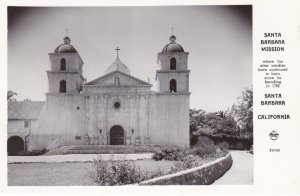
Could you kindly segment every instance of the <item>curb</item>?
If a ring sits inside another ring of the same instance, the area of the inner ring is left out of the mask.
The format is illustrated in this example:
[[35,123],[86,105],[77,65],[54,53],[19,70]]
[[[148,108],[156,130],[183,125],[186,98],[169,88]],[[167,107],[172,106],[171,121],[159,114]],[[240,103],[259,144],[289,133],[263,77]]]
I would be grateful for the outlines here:
[[141,182],[137,185],[208,185],[212,183],[223,175],[231,168],[233,160],[232,161],[231,154],[229,153],[224,157],[222,157],[209,163],[196,167],[175,173],[155,178]]

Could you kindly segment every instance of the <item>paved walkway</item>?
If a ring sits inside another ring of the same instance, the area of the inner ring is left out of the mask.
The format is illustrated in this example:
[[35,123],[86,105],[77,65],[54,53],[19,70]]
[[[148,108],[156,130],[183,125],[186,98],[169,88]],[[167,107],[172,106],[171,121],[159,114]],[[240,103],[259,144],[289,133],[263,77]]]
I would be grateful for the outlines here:
[[254,174],[253,167],[253,155],[246,151],[230,151],[233,160],[233,164],[231,168],[219,179],[214,182],[213,185],[230,185],[249,184],[253,184],[253,172]]
[[[19,163],[38,162],[86,162],[93,161],[98,155],[96,154],[69,154],[67,155],[61,155],[41,156],[8,156],[8,163]],[[103,154],[99,155],[100,156],[105,160],[114,159],[136,160],[149,159],[152,157],[153,153],[145,153],[141,154]]]

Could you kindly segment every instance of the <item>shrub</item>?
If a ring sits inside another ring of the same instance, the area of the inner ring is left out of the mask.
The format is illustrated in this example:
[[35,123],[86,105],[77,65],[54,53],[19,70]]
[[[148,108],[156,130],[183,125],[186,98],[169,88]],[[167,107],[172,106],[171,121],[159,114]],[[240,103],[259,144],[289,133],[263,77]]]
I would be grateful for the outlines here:
[[157,161],[161,160],[178,161],[183,160],[184,157],[188,155],[188,153],[189,153],[187,149],[182,149],[178,147],[171,146],[169,147],[164,147],[162,150],[155,152],[152,158],[153,159]]
[[140,182],[142,178],[143,180],[141,171],[139,167],[137,167],[134,161],[118,160],[113,160],[105,161],[100,158],[102,157],[97,157],[94,161],[95,172],[94,175],[92,173],[92,177],[94,181],[97,185],[120,185],[131,184],[139,182]]
[[200,162],[201,158],[193,155],[187,155],[189,156],[184,157],[182,161],[175,163],[175,166],[172,167],[170,172],[173,173],[174,173],[184,170],[192,168],[200,165]]
[[16,155],[21,156],[37,156],[42,155],[48,152],[48,151],[47,149],[43,149],[41,150],[26,151],[18,152],[18,154]]
[[214,145],[214,143],[212,139],[207,136],[202,136],[201,134],[198,138],[197,145]]
[[150,179],[164,175],[177,172],[195,167],[202,165],[205,161],[204,157],[210,158],[214,158],[223,156],[227,153],[220,148],[212,145],[198,145],[192,149],[183,149],[176,147],[166,147],[159,151],[154,154],[153,159],[158,160],[166,160],[177,161],[173,167],[169,170],[164,171],[160,170],[150,171],[143,171],[137,166],[135,161],[130,160],[130,161],[122,159],[115,160],[111,159],[105,162],[99,155],[94,161],[94,165],[95,171],[91,175],[93,180],[96,185],[107,185],[105,186],[122,185],[139,183],[142,181]]
[[201,158],[212,156],[216,154],[220,154],[223,155],[223,151],[226,151],[226,148],[221,145],[222,146],[217,146],[210,144],[211,145],[205,144],[199,144],[190,149],[187,148],[185,149],[177,147],[166,147],[161,150],[162,151],[158,151],[153,155],[152,159],[156,160],[157,161],[163,160],[176,161],[183,161],[187,156],[192,155],[197,156]]
[[156,160],[154,161],[159,161],[164,159],[162,151],[158,151],[160,152],[155,152],[153,156],[152,155],[152,159]]
[[196,146],[192,149],[193,153],[194,154],[202,158],[215,154],[217,151],[217,147],[213,145],[198,145]]
[[159,168],[159,169],[152,171],[147,171],[143,172],[142,181],[145,180],[151,179],[154,178],[165,175],[169,174],[170,170],[168,170],[164,171]]
[[94,160],[94,164],[95,172],[90,174],[93,180],[96,185],[102,185],[107,186],[122,185],[138,183],[144,180],[150,179],[153,178],[166,174],[166,173],[161,170],[149,171],[142,172],[140,168],[137,166],[135,161],[121,159],[123,160],[114,160],[110,159],[109,161],[104,161],[100,156]]
[[229,143],[225,141],[222,142],[216,145],[221,149],[224,150],[229,148]]

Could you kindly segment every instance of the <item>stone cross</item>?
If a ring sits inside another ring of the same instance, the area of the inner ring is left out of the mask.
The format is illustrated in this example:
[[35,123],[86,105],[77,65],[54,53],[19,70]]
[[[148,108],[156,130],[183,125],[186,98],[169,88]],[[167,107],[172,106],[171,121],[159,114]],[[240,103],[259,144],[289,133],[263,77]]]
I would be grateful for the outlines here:
[[118,59],[118,54],[120,49],[118,47],[115,49],[117,52],[117,57]]

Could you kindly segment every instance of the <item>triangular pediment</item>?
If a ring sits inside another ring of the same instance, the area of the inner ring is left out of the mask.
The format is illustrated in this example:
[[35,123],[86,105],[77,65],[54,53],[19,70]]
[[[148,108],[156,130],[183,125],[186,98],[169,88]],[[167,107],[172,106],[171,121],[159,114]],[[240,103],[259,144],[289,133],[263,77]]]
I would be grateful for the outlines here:
[[111,72],[102,76],[87,83],[85,85],[105,86],[149,86],[153,86],[149,83],[139,79],[130,75],[117,70],[112,72]]

